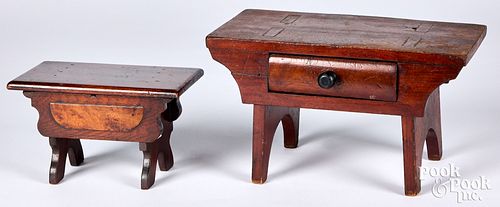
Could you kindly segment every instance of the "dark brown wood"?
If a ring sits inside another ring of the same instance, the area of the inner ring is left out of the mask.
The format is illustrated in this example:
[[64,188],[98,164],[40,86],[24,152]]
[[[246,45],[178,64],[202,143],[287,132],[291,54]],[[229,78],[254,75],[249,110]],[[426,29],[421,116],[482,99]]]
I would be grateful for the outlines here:
[[297,147],[298,141],[299,113],[299,108],[293,108],[274,106],[258,105],[254,105],[253,141],[252,182],[260,184],[264,183],[266,181],[271,147],[274,134],[278,125],[282,120],[282,127],[283,125],[285,147],[289,148],[293,148]]
[[173,123],[166,120],[162,120],[163,122],[164,129],[162,133],[161,141],[159,143],[159,149],[158,160],[159,166],[161,171],[168,171],[173,165],[174,164],[173,155],[170,143],[170,139],[171,133],[173,129]]
[[49,182],[53,184],[59,183],[64,176],[66,155],[70,157],[70,164],[76,166],[83,162],[83,152],[79,139],[109,140],[139,142],[144,155],[143,170],[141,181],[141,189],[149,189],[154,182],[156,163],[160,164],[160,170],[165,171],[173,167],[173,156],[169,141],[172,130],[172,122],[180,116],[182,109],[179,99],[181,94],[202,76],[203,70],[196,69],[99,64],[56,62],[44,62],[10,82],[7,87],[14,90],[24,90],[24,95],[32,100],[32,105],[39,113],[38,130],[43,136],[50,137],[49,141],[53,152],[49,176]]
[[49,184],[57,184],[63,179],[65,172],[66,157],[69,156],[71,166],[79,166],[84,161],[84,157],[82,148],[79,140],[73,140],[62,138],[53,138],[49,138],[49,143],[52,149],[51,163],[49,171]]
[[84,155],[80,140],[78,139],[69,139],[68,142],[68,156],[70,161],[70,165],[75,166],[79,166],[83,163],[84,159]]
[[[420,191],[418,174],[415,170],[420,163],[423,140],[427,141],[430,160],[439,160],[442,154],[439,103],[439,86],[456,78],[463,67],[468,63],[486,35],[486,26],[481,25],[346,15],[302,13],[282,11],[250,10],[244,11],[207,36],[206,43],[213,58],[228,68],[231,72],[239,87],[243,103],[254,104],[254,149],[253,180],[260,183],[266,180],[268,153],[269,134],[274,132],[276,122],[263,115],[266,107],[308,108],[395,115],[402,116],[405,158],[405,191],[407,195],[415,195]],[[329,89],[319,88],[315,78],[326,71],[338,72],[341,80],[352,80],[341,90],[335,90],[336,85]],[[263,142],[256,141],[256,134],[265,137]],[[338,67],[338,62],[346,66]]]
[[177,98],[203,75],[203,70],[191,68],[180,68],[149,66],[123,65],[86,63],[45,61],[7,84],[7,88],[13,90],[36,91],[93,94],[140,96],[170,98]]
[[[273,92],[278,92],[333,96],[359,98],[366,99],[390,101],[396,101],[397,95],[396,89],[397,75],[397,67],[395,63],[353,60],[302,56],[278,55],[271,55],[269,59],[269,90]],[[331,72],[335,74],[336,78],[334,86],[326,89],[319,86],[318,81],[319,76],[326,72]]]
[[172,123],[162,118],[163,130],[161,137],[155,141],[150,143],[140,143],[139,146],[140,150],[143,151],[144,158],[143,159],[143,166],[141,178],[141,189],[148,189],[155,183],[156,166],[157,162],[161,171],[166,171],[170,169],[173,165],[173,156],[170,144],[170,137],[173,127]]
[[182,107],[179,99],[178,98],[171,101],[167,104],[167,108],[170,110],[164,111],[166,112],[162,114],[163,119],[168,120],[166,121],[172,122],[176,120],[180,115],[182,112]]
[[419,169],[421,165],[424,142],[426,141],[429,160],[440,160],[442,156],[442,144],[440,114],[439,87],[429,96],[425,110],[425,115],[422,117],[402,116],[403,142],[405,185],[405,194],[409,196],[414,196],[418,194],[421,188],[420,183],[420,171]]
[[296,148],[298,145],[299,126],[300,118],[300,108],[289,108],[288,113],[288,114],[283,117],[282,121],[284,137],[284,147],[287,148]]

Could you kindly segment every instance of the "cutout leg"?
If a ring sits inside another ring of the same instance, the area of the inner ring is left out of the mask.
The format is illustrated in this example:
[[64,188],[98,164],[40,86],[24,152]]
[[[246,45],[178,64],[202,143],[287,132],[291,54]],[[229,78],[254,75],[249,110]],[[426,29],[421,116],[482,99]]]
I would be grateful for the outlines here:
[[[290,138],[284,143],[290,143],[290,147],[296,145],[296,137],[298,134],[298,109],[292,109],[285,107],[272,106],[258,105],[254,105],[253,134],[253,148],[252,171],[252,182],[259,184],[263,183],[267,180],[267,176],[270,153],[273,137],[279,123],[283,118],[284,120],[285,137]],[[296,118],[297,122],[292,121]],[[297,126],[297,129],[291,128]]]
[[421,188],[420,179],[420,169],[424,142],[427,140],[428,152],[429,159],[440,160],[442,153],[440,120],[439,109],[439,89],[436,89],[429,97],[426,106],[424,117],[402,116],[403,142],[404,166],[405,188],[405,195],[410,196],[414,196],[418,194]]
[[148,189],[154,184],[155,180],[156,167],[157,163],[158,155],[158,140],[154,141],[156,142],[148,143],[140,143],[139,145],[144,157],[143,160],[143,165],[141,177],[141,189]]
[[182,112],[182,107],[179,99],[175,99],[171,101],[167,104],[167,109],[162,115],[162,121],[164,129],[161,137],[159,140],[159,153],[158,157],[159,161],[159,166],[161,171],[167,171],[172,167],[174,163],[172,149],[171,151],[170,139],[171,133],[173,129],[173,124],[172,122],[178,118]]
[[161,138],[157,141],[159,141],[159,149],[158,160],[159,166],[161,171],[166,171],[170,169],[173,165],[174,163],[172,149],[171,151],[170,139],[171,133],[173,129],[173,125],[172,122],[169,122],[165,120],[163,120],[163,128],[164,126],[163,132]]
[[52,154],[51,163],[49,171],[49,183],[52,184],[56,184],[60,182],[63,178],[64,177],[65,169],[66,158],[68,151],[68,139],[58,138],[49,138],[49,143],[52,149]]
[[144,158],[143,162],[143,166],[141,178],[141,189],[149,189],[155,182],[156,167],[157,162],[161,171],[166,171],[170,169],[173,165],[173,156],[170,144],[170,136],[173,129],[173,121],[177,119],[181,115],[182,109],[179,99],[174,99],[168,103],[167,110],[162,113],[161,118],[162,123],[163,127],[163,131],[160,138],[151,143],[140,143],[140,150],[143,151]]
[[84,160],[84,156],[82,147],[79,139],[69,139],[68,142],[68,147],[69,147],[68,151],[68,155],[70,162],[71,165],[74,166],[78,166],[82,164]]
[[428,155],[428,159],[436,161],[441,160],[442,154],[442,138],[441,125],[440,106],[440,102],[439,87],[431,95],[427,103],[426,114],[426,122],[427,126],[425,127],[429,129],[426,139],[426,143]]

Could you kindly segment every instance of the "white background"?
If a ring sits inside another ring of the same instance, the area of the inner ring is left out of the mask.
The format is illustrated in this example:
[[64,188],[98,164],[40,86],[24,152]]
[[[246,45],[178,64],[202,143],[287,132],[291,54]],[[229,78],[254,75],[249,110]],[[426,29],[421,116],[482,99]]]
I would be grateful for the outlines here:
[[[81,167],[67,166],[65,179],[58,185],[48,185],[48,171],[50,156],[49,142],[36,131],[38,113],[30,105],[30,101],[18,91],[0,90],[0,206],[243,206],[344,206],[348,205],[393,206],[498,206],[500,199],[499,149],[500,107],[499,19],[500,4],[493,0],[461,1],[457,0],[401,1],[276,1],[270,0],[184,1],[66,0],[0,0],[0,85],[5,86],[11,80],[44,60],[52,60],[145,65],[200,67],[205,69],[205,76],[182,96],[184,111],[179,120],[175,122],[172,142],[175,164],[169,172],[157,172],[156,184],[148,191],[140,190],[140,177],[142,154],[135,143],[97,141],[82,141],[86,159]],[[205,36],[245,8],[255,8],[395,17],[428,20],[488,24],[488,34],[476,54],[455,81],[441,87],[441,98],[444,157],[440,162],[429,161],[424,155],[423,166],[444,167],[451,163],[459,167],[462,178],[473,179],[483,175],[490,180],[491,190],[477,192],[483,200],[457,204],[455,194],[448,194],[442,198],[435,198],[431,192],[433,180],[428,177],[422,183],[422,191],[418,197],[405,197],[403,191],[403,168],[400,117],[303,109],[301,115],[300,141],[298,149],[283,149],[281,127],[276,133],[271,156],[268,182],[262,186],[250,183],[252,107],[241,103],[238,87],[227,69],[213,60],[205,46]]]

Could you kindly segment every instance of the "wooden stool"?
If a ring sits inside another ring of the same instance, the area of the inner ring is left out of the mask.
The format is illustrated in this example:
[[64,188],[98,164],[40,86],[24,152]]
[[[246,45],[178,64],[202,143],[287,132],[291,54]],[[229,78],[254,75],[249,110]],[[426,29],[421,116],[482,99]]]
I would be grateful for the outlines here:
[[439,160],[442,155],[439,96],[439,86],[456,78],[463,66],[465,66],[481,43],[486,33],[486,25],[462,24],[360,16],[301,13],[280,11],[246,10],[207,36],[206,43],[213,58],[227,67],[231,72],[239,87],[243,103],[254,104],[253,135],[253,165],[252,180],[256,183],[264,183],[266,179],[271,145],[276,128],[281,120],[284,128],[285,148],[296,148],[298,142],[299,108],[307,108],[398,115],[402,117],[405,187],[405,195],[417,195],[420,190],[419,169],[424,144],[426,140],[429,160]]
[[203,75],[203,70],[199,69],[100,64],[59,62],[44,62],[7,84],[8,89],[24,91],[24,95],[32,100],[32,104],[39,112],[38,130],[44,136],[49,137],[49,142],[52,149],[52,159],[49,174],[49,183],[58,184],[64,176],[66,158],[68,154],[71,165],[78,166],[83,162],[84,157],[80,139],[109,140],[139,142],[139,147],[144,155],[141,182],[141,189],[149,189],[154,182],[157,162],[162,171],[168,171],[173,166],[173,156],[169,141],[173,127],[172,122],[180,116],[182,108],[178,97]]

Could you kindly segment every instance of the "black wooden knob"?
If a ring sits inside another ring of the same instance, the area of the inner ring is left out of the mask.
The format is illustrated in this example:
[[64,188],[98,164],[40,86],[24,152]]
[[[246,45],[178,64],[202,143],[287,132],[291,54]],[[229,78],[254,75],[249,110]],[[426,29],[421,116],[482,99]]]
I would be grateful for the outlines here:
[[318,78],[318,84],[321,88],[325,88],[326,89],[330,88],[334,86],[337,78],[336,74],[330,71],[320,74],[320,75]]

